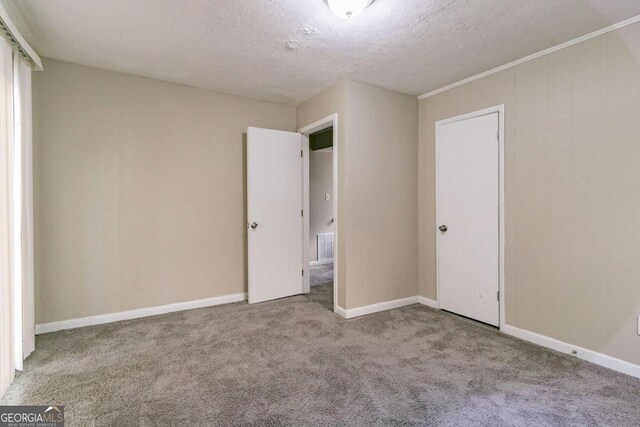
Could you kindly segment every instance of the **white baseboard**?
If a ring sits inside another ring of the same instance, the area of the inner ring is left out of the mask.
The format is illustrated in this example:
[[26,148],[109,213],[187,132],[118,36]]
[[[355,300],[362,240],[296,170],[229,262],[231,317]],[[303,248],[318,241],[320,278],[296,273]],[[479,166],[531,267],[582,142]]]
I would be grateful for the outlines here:
[[361,307],[350,309],[345,310],[345,318],[350,319],[356,317],[397,308],[418,303],[418,297],[416,296],[384,302]]
[[333,258],[331,259],[329,259],[317,261],[312,261],[311,260],[310,265],[318,265],[331,264],[334,262]]
[[418,296],[418,303],[435,309],[439,309],[439,305],[437,301],[436,301],[422,296]]
[[344,308],[337,306],[336,306],[334,310],[335,313],[339,315],[343,318],[347,318],[347,312]]
[[220,305],[230,303],[243,301],[247,299],[247,293],[235,294],[192,301],[138,309],[127,311],[59,321],[41,324],[37,324],[35,329],[36,335],[58,331],[108,323],[139,318],[193,309]]
[[512,326],[506,325],[501,328],[502,332],[520,339],[545,347],[564,353],[573,355],[584,360],[640,379],[640,366],[620,359],[557,340],[546,336]]

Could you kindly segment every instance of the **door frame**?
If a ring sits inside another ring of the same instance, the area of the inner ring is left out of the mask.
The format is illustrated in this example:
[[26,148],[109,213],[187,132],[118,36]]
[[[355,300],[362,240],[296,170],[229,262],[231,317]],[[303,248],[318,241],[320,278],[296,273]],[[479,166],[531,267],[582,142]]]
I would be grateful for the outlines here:
[[[439,197],[438,184],[438,150],[439,130],[441,126],[452,123],[487,115],[495,113],[498,113],[498,120],[499,178],[498,182],[499,200],[499,225],[498,229],[499,249],[499,300],[499,329],[502,330],[506,324],[505,301],[505,187],[504,183],[505,177],[505,161],[504,150],[505,140],[504,135],[505,107],[503,103],[495,106],[442,120],[436,121],[435,126],[435,189],[436,203],[435,228],[436,232],[440,223],[438,204]],[[439,240],[436,234],[436,277],[438,302],[440,294],[439,264],[438,260],[439,252]]]
[[340,310],[338,304],[338,298],[339,244],[338,197],[338,114],[335,113],[299,129],[298,132],[303,135],[303,202],[304,206],[303,235],[303,245],[304,279],[303,288],[305,293],[310,292],[310,276],[309,269],[310,261],[309,244],[310,240],[309,229],[309,156],[310,151],[309,142],[309,135],[328,128],[333,127],[333,191],[334,247],[333,300],[333,312],[340,314]]

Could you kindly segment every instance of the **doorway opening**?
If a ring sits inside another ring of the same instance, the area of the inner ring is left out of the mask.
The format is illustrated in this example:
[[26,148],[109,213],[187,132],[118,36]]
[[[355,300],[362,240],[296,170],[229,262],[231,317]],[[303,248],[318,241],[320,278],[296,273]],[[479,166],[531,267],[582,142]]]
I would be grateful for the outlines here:
[[337,295],[338,246],[337,201],[337,116],[333,115],[300,130],[304,137],[304,149],[308,154],[304,163],[305,173],[304,185],[305,201],[305,209],[304,234],[305,267],[306,271],[305,290],[308,294],[309,298],[321,304],[330,310],[338,312]]
[[333,184],[333,126],[309,135],[309,243],[310,297],[327,306],[328,310],[333,308],[334,254],[334,239]]
[[[254,304],[301,294],[311,294],[311,269],[313,265],[313,286],[326,285],[313,289],[313,297],[326,299],[326,307],[344,317],[344,310],[337,305],[338,285],[338,206],[337,166],[338,162],[337,113],[294,132],[249,127],[247,131],[247,264],[248,302]],[[331,168],[328,172],[329,181],[317,185],[317,174],[326,176],[327,170],[321,163],[331,163]],[[310,198],[310,165],[313,165],[313,182],[314,196]],[[310,201],[314,206],[311,216]],[[313,215],[313,232],[310,219]]]

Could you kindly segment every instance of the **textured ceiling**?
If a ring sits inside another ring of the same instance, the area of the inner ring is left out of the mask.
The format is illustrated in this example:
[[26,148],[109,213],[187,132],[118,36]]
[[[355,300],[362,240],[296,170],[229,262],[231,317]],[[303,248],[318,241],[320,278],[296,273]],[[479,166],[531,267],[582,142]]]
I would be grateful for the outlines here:
[[639,14],[640,0],[376,0],[363,14],[349,22],[332,15],[323,0],[1,0],[23,35],[41,56],[249,97],[296,105],[321,92],[343,77],[415,95],[419,95]]

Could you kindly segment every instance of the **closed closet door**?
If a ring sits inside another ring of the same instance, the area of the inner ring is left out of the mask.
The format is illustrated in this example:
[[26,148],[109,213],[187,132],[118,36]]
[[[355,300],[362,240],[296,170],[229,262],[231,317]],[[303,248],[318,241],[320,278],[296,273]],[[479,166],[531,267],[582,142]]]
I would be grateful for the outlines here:
[[499,112],[484,115],[437,125],[436,148],[437,176],[437,256],[438,296],[440,308],[496,326],[499,324]]

